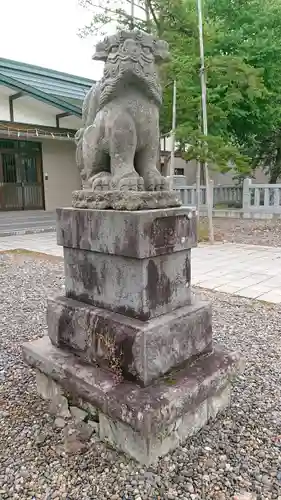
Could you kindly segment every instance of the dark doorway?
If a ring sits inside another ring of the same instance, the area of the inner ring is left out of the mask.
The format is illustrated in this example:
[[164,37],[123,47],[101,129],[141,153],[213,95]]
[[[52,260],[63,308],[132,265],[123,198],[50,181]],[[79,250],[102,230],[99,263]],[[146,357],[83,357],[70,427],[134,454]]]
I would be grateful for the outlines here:
[[0,139],[0,210],[13,210],[44,209],[43,183],[42,176],[42,159],[41,144],[36,142],[26,141],[17,141]]

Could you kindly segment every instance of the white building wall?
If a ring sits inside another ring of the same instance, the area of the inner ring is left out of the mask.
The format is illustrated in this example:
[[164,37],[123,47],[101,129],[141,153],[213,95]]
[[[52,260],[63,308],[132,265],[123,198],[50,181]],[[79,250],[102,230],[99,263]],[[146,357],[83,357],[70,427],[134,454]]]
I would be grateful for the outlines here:
[[172,149],[172,140],[171,136],[166,136],[168,137],[162,138],[160,140],[160,147],[162,151],[171,151]]
[[6,121],[10,120],[9,103],[8,96],[4,95],[0,91],[0,120],[4,120]]
[[[63,113],[63,110],[51,105],[47,104],[27,95],[23,95],[23,96],[13,100],[14,122],[30,124],[37,126],[43,125],[56,128],[56,115]],[[9,96],[16,94],[17,92],[0,85],[0,120],[6,121],[10,121]],[[81,118],[72,115],[60,119],[60,128],[67,128],[75,130],[80,128],[82,123]]]
[[59,122],[61,128],[64,128],[76,130],[80,128],[82,125],[82,121],[79,117],[73,116],[72,115],[60,119]]
[[48,211],[52,211],[59,207],[71,206],[72,196],[73,191],[81,188],[80,177],[75,159],[75,149],[76,147],[74,142],[51,139],[42,141],[43,176],[45,199],[45,209]]
[[36,125],[43,125],[47,126],[56,127],[56,114],[62,112],[61,110],[57,110],[53,107],[39,101],[37,101],[31,97],[27,96],[24,96],[13,101],[14,117],[15,122],[31,124]]

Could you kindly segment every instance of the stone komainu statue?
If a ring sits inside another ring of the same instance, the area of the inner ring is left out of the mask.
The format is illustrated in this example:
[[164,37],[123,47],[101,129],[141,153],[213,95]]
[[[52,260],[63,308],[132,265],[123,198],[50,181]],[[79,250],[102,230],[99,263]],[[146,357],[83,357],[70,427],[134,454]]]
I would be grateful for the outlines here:
[[111,190],[166,190],[168,185],[167,181],[156,168],[159,149],[159,108],[162,102],[162,93],[155,65],[169,58],[168,44],[140,31],[122,31],[98,44],[93,59],[105,62],[103,77],[99,83],[91,88],[84,101],[82,114],[83,126],[76,134],[77,154],[77,162],[81,175],[83,188],[106,191]]

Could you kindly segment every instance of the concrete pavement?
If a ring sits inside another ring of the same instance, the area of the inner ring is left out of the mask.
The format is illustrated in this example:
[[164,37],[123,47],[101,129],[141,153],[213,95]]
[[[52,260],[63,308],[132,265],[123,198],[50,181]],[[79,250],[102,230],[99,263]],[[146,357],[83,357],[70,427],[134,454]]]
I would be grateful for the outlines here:
[[[192,284],[203,288],[227,293],[244,297],[253,298],[273,303],[281,303],[281,248],[231,244],[202,245],[192,250]],[[62,248],[57,246],[55,233],[44,233],[46,234],[28,235],[0,238],[0,251],[15,249],[23,249],[62,257],[63,253]]]
[[56,240],[56,232],[48,232],[46,233],[36,234],[32,234],[9,236],[0,238],[0,252],[18,249],[26,250],[51,255],[62,257],[63,255],[63,249],[57,245]]
[[220,244],[200,246],[192,251],[192,284],[204,288],[249,298],[257,298],[268,302],[277,303],[281,303],[281,248],[277,247],[268,247],[252,245],[233,244],[230,243],[226,244]]
[[0,212],[0,237],[2,237],[19,234],[25,234],[45,232],[51,231],[55,231],[56,224],[55,219],[55,212],[35,211],[14,211],[12,212]]

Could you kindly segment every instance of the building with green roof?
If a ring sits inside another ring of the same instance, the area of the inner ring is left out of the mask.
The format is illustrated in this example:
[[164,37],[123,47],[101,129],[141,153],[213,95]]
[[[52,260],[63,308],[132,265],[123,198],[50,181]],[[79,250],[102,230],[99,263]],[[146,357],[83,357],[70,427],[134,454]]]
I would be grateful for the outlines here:
[[87,92],[95,82],[89,79],[41,67],[6,59],[0,58],[0,210],[13,210],[40,209],[53,210],[58,206],[67,206],[71,200],[71,192],[80,187],[80,179],[75,160],[75,149],[74,136],[76,131],[81,125],[82,103]]

